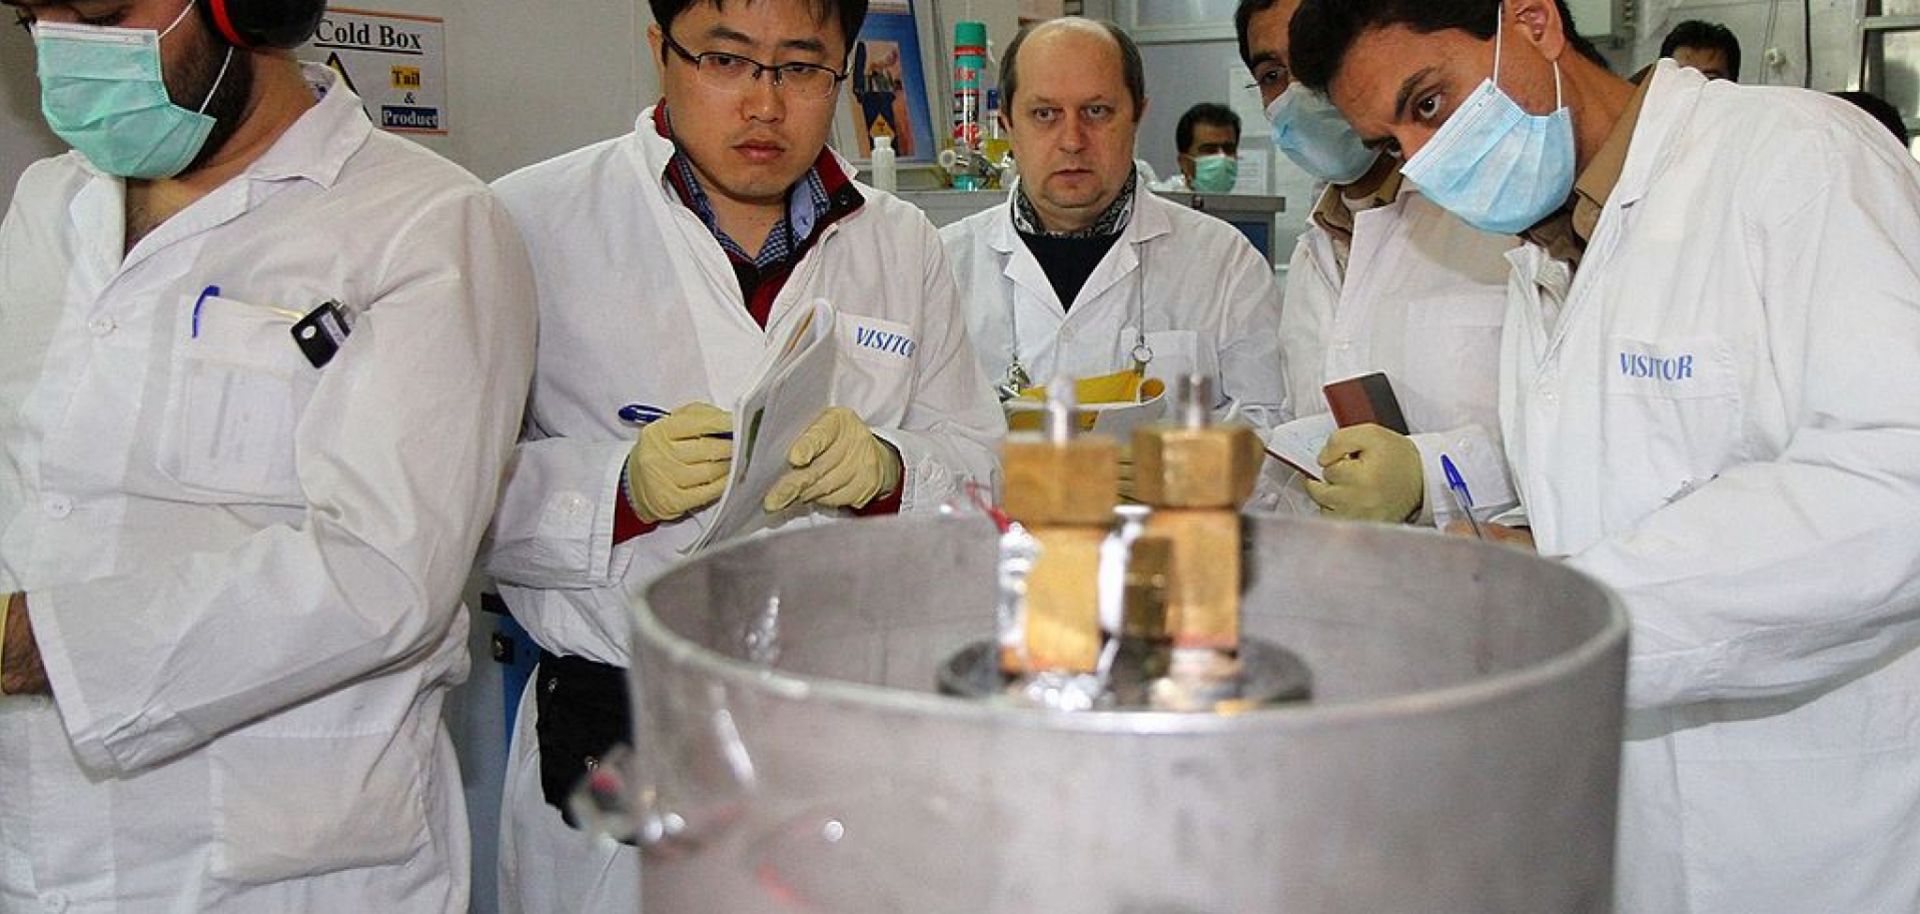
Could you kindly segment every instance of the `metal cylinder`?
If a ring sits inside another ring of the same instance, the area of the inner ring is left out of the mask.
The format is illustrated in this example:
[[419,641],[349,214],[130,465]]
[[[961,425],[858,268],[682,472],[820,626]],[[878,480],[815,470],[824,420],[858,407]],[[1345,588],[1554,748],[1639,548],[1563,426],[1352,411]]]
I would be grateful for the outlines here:
[[933,693],[937,665],[993,628],[995,535],[985,521],[894,517],[769,536],[708,552],[655,580],[635,613],[635,702],[646,914],[733,912],[1086,912],[1090,914],[1236,914],[1240,912],[1599,912],[1609,910],[1627,622],[1615,598],[1595,582],[1562,566],[1509,549],[1380,526],[1275,518],[1248,520],[1244,631],[1298,651],[1315,673],[1312,703],[1235,715],[1034,712],[993,707]]

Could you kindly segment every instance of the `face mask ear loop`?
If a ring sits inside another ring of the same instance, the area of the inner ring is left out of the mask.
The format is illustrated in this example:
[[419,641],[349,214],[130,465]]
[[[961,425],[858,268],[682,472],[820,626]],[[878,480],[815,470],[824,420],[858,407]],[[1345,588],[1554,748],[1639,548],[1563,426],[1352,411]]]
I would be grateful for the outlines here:
[[158,37],[163,39],[180,25],[194,8],[193,3],[189,2],[188,4],[176,18],[165,30],[161,31]]
[[1552,62],[1555,79],[1556,95],[1555,111],[1564,108],[1561,72],[1558,66],[1557,60]]
[[223,60],[222,66],[213,85],[209,89],[206,97],[195,113],[204,114],[207,107],[220,86],[229,67],[233,56],[234,50],[233,46],[229,45]]
[[1495,87],[1499,87],[1498,79],[1501,66],[1504,24],[1504,4],[1499,10],[1496,22],[1495,49],[1495,55],[1492,79]]

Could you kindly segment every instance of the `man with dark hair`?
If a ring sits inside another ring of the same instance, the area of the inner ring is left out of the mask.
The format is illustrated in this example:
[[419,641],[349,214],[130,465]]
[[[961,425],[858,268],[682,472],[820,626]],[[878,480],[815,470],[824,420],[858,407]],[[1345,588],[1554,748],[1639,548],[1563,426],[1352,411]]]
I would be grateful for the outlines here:
[[[1501,0],[1370,0],[1347,10],[1336,3],[1303,3],[1301,8],[1309,10],[1302,34],[1293,39],[1297,47],[1293,67],[1295,77],[1316,91],[1325,92],[1333,70],[1349,51],[1354,36],[1363,25],[1388,21],[1421,36],[1443,30],[1459,30],[1482,40],[1492,39],[1498,30]],[[1559,20],[1563,25],[1562,38],[1570,50],[1604,72],[1608,67],[1607,61],[1591,40],[1578,34],[1566,0],[1552,0]]]
[[516,437],[535,350],[532,271],[506,211],[476,178],[417,145],[377,131],[340,75],[291,56],[319,18],[321,3],[270,4],[277,46],[188,0],[7,0],[34,39],[42,115],[73,150],[27,168],[0,227],[0,802],[0,910],[100,912],[369,912],[466,914],[470,898],[470,840],[459,766],[441,709],[468,669],[467,617],[460,599]]
[[1241,130],[1240,117],[1228,107],[1217,103],[1198,103],[1184,113],[1176,125],[1176,147],[1179,172],[1154,186],[1155,191],[1181,192],[1230,193],[1237,179],[1237,152]]
[[1002,56],[1002,117],[1021,174],[1005,203],[943,228],[940,234],[952,257],[980,367],[1009,394],[1037,382],[1135,372],[1169,381],[1194,371],[1215,378],[1219,408],[1237,400],[1241,414],[1262,425],[1284,414],[1284,384],[1278,345],[1279,302],[1271,268],[1245,238],[1227,223],[1152,194],[1134,168],[1133,151],[1146,100],[1138,50],[1124,32],[1108,24],[1069,16],[1029,27],[1016,36]]
[[1276,146],[1299,167],[1328,184],[1293,252],[1282,313],[1281,340],[1296,417],[1322,417],[1330,411],[1321,389],[1331,381],[1382,371],[1393,385],[1413,434],[1406,436],[1372,423],[1337,430],[1325,448],[1325,481],[1307,481],[1306,490],[1328,516],[1360,520],[1446,524],[1459,518],[1440,460],[1447,456],[1463,474],[1478,507],[1492,513],[1511,507],[1515,501],[1498,435],[1497,386],[1500,331],[1506,305],[1506,255],[1514,239],[1472,229],[1403,182],[1394,159],[1362,145],[1350,126],[1325,99],[1290,78],[1288,27],[1300,0],[1242,0],[1235,14],[1239,45],[1268,111]]
[[[825,146],[866,0],[656,0],[648,39],[665,97],[640,114],[634,131],[520,170],[495,185],[528,242],[538,284],[541,332],[526,431],[495,518],[487,564],[514,616],[541,647],[541,661],[515,723],[501,827],[501,894],[503,911],[572,914],[637,911],[640,869],[634,848],[572,831],[563,812],[567,793],[613,744],[630,740],[625,677],[631,600],[643,585],[698,544],[735,469],[732,413],[760,365],[823,298],[838,310],[831,401],[787,452],[756,454],[789,466],[761,503],[773,527],[813,524],[859,514],[935,511],[974,484],[991,485],[1003,419],[977,368],[946,259],[930,222],[913,206],[852,181],[853,168]],[[665,416],[638,416],[623,403],[672,410]],[[655,885],[645,894],[669,897],[683,886]]]
[[1689,20],[1676,25],[1664,39],[1660,51],[1660,57],[1673,59],[1681,66],[1697,69],[1710,80],[1727,80],[1737,82],[1740,74],[1741,48],[1737,37],[1724,25],[1697,20]]
[[1538,549],[1596,576],[1621,596],[1633,622],[1621,804],[1618,910],[1669,912],[1920,910],[1920,699],[1920,387],[1920,166],[1868,116],[1822,93],[1717,82],[1663,59],[1638,89],[1568,51],[1572,24],[1547,0],[1308,0],[1291,26],[1295,49],[1317,49],[1299,76],[1329,94],[1365,140],[1406,156],[1406,178],[1469,222],[1524,234],[1530,244],[1515,253],[1501,375],[1505,442]]

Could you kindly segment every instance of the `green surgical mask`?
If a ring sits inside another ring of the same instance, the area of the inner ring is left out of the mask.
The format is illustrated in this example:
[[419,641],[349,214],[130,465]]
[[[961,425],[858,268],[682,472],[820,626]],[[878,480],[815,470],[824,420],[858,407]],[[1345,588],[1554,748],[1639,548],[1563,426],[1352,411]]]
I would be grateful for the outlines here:
[[190,111],[172,103],[163,80],[160,42],[194,10],[190,3],[165,31],[51,23],[37,23],[33,28],[42,93],[42,112],[51,129],[101,171],[124,178],[155,179],[176,176],[197,158],[216,122],[202,112],[231,64],[232,47],[199,111]]
[[1214,154],[1199,157],[1194,160],[1194,178],[1192,184],[1192,190],[1205,193],[1230,193],[1237,180],[1237,161],[1235,157],[1223,154]]

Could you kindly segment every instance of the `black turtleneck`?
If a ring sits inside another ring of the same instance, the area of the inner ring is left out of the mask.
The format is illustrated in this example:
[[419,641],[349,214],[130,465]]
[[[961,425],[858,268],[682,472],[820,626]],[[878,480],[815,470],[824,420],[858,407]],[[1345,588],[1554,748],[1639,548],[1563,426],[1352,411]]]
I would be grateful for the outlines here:
[[1043,269],[1064,310],[1070,309],[1075,299],[1091,274],[1119,237],[1120,233],[1089,237],[1072,237],[1050,236],[1019,231],[1018,235]]

